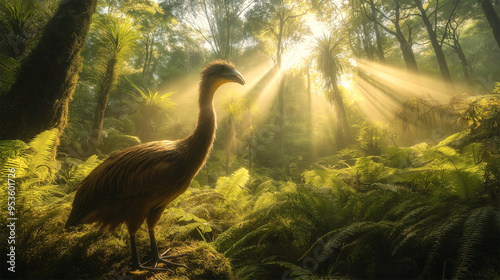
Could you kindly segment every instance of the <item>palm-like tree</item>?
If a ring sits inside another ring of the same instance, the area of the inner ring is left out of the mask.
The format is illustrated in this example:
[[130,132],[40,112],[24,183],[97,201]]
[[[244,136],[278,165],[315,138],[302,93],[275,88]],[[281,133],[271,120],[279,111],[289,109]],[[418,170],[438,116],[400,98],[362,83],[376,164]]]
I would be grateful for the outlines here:
[[131,53],[139,37],[138,27],[130,18],[121,18],[110,15],[101,15],[95,22],[94,27],[97,44],[97,48],[100,56],[97,61],[96,71],[97,75],[97,105],[94,116],[94,120],[91,139],[94,149],[99,145],[102,130],[105,111],[109,100],[110,94],[116,85],[118,77],[126,60]]
[[134,84],[132,83],[131,85],[139,95],[131,94],[136,99],[137,107],[136,107],[138,115],[137,127],[136,132],[142,142],[146,142],[154,140],[157,135],[157,131],[158,125],[164,122],[167,118],[167,112],[175,108],[176,104],[169,98],[172,92],[161,94],[157,91],[153,92],[149,89],[142,89]]
[[341,48],[341,40],[337,40],[332,35],[323,35],[317,39],[316,45],[313,52],[313,56],[316,62],[317,68],[323,77],[324,84],[324,88],[326,92],[326,96],[328,100],[335,108],[337,123],[337,130],[336,134],[338,147],[341,148],[345,147],[351,140],[351,136],[348,123],[341,90],[340,91],[339,79],[343,69],[343,64],[339,55]]
[[46,1],[42,3],[38,1],[28,0],[13,0],[9,1],[4,1],[0,2],[0,53],[20,61],[24,59],[29,52],[35,45],[40,38],[41,32],[39,32],[44,26],[55,8],[55,1]]

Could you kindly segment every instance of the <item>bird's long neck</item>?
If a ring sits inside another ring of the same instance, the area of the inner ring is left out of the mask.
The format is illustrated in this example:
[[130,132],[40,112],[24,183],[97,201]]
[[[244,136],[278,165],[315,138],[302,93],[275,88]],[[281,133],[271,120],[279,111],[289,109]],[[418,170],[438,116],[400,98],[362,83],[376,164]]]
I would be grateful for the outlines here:
[[193,160],[201,160],[200,165],[202,165],[208,156],[215,137],[216,125],[216,115],[213,104],[213,98],[215,91],[218,87],[207,85],[202,82],[200,85],[199,114],[196,127],[192,134],[186,139],[189,153],[190,153]]

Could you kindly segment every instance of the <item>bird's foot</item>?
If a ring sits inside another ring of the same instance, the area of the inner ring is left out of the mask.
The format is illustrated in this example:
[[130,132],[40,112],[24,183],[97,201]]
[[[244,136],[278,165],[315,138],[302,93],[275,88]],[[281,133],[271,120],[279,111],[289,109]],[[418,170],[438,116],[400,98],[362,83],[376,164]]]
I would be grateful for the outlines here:
[[146,266],[142,264],[140,264],[137,266],[132,267],[131,271],[128,272],[129,274],[138,276],[140,275],[144,275],[145,273],[158,272],[173,272],[172,270],[167,268],[161,267]]
[[[180,267],[189,268],[184,264],[176,263],[169,260],[170,259],[175,259],[183,256],[190,255],[188,254],[182,254],[165,256],[170,250],[170,248],[163,253],[158,255],[157,257],[143,263],[139,266],[142,268],[155,271],[159,270],[160,271],[171,271],[173,270],[157,266],[161,263],[172,266],[176,267]],[[144,265],[151,263],[154,265],[152,267],[148,267]]]
[[156,261],[163,263],[174,266],[188,268],[185,264],[182,264],[169,261],[169,259],[174,259],[188,255],[187,253],[175,255],[167,255],[167,254],[171,249],[172,248],[168,248],[167,250],[158,256],[158,260]]

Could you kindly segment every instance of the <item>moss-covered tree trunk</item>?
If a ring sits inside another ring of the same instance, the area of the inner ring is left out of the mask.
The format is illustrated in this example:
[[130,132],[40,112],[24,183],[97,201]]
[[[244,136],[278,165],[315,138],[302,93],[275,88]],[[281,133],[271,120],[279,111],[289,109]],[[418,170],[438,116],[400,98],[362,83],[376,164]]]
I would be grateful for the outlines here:
[[89,29],[91,19],[96,7],[97,0],[73,0],[71,1],[62,1],[53,18],[49,20],[38,44],[25,61],[19,70],[16,81],[8,92],[2,97],[0,127],[0,139],[20,139],[26,141],[45,130],[58,127],[60,134],[67,125],[68,113],[68,105],[77,83],[78,76],[82,63],[80,53],[84,45]]
[[99,91],[97,94],[97,104],[94,116],[94,120],[92,132],[91,137],[92,150],[94,153],[99,145],[103,126],[105,111],[107,107],[109,100],[111,91],[113,90],[116,84],[117,79],[116,66],[117,62],[116,58],[111,58],[106,65],[105,77],[103,77],[103,81]]

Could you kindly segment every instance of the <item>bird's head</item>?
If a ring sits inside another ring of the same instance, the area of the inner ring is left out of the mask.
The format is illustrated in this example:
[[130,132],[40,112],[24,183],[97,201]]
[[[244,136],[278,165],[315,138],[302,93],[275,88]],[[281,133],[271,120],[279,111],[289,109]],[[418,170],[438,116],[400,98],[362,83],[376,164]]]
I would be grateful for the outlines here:
[[201,73],[201,83],[205,86],[209,87],[214,91],[223,84],[231,82],[235,82],[243,85],[245,84],[245,80],[241,74],[237,71],[232,63],[222,60],[216,60],[205,67]]

